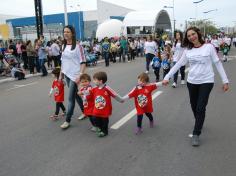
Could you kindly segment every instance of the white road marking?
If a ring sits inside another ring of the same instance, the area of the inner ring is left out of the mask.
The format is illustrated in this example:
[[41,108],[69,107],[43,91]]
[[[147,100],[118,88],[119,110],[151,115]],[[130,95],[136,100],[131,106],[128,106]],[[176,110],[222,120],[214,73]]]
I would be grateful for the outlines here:
[[[134,109],[126,115],[117,122],[111,126],[111,129],[118,129],[128,121],[135,115],[136,115],[136,109]],[[161,94],[163,93],[162,91],[159,91],[155,92],[152,96],[152,100],[153,100]]]
[[[117,122],[111,126],[111,129],[118,129],[128,121],[135,115],[136,115],[136,109],[134,109],[131,111]],[[163,93],[162,91],[158,91],[152,95],[152,98],[153,100],[162,93]],[[185,73],[189,71],[189,67],[185,69]]]
[[33,85],[39,83],[37,82],[33,82],[28,84],[22,85],[14,85],[15,87],[7,89],[5,90],[8,91],[13,90],[19,88]]

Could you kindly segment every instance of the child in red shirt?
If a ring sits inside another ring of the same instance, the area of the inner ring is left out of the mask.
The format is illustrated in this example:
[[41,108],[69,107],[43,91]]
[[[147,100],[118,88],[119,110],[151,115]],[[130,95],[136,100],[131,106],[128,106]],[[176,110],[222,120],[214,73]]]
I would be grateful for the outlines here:
[[105,84],[107,81],[107,74],[104,72],[98,72],[93,75],[93,80],[96,86],[92,90],[93,97],[94,99],[94,103],[93,114],[96,120],[96,126],[101,130],[97,132],[98,137],[103,137],[107,135],[108,135],[108,131],[109,117],[112,113],[112,106],[111,97],[122,103],[124,102],[120,96],[113,90],[108,86]]
[[128,95],[124,96],[123,99],[127,99],[134,98],[136,110],[137,112],[137,125],[136,134],[138,134],[142,133],[142,124],[143,114],[144,114],[149,118],[150,124],[150,128],[153,128],[154,125],[152,113],[153,112],[152,97],[152,92],[159,86],[163,84],[161,83],[149,83],[149,78],[148,74],[144,73],[141,73],[138,77],[138,85],[129,92]]
[[91,90],[92,92],[92,87],[90,83],[91,83],[91,79],[90,75],[86,74],[82,74],[79,79],[79,82],[78,87],[80,87],[79,92],[78,90],[78,95],[81,96],[82,100],[83,100],[84,112],[83,112],[85,117],[89,117],[89,119],[92,125],[91,131],[96,131],[96,125],[95,120],[93,116],[94,102],[93,96]]
[[49,94],[50,98],[53,92],[54,94],[54,99],[56,103],[56,110],[54,115],[53,115],[49,117],[53,120],[57,120],[58,118],[58,116],[60,109],[61,108],[63,112],[61,115],[64,116],[66,112],[66,110],[63,104],[64,98],[64,82],[61,80],[59,80],[60,70],[60,68],[56,67],[58,68],[55,68],[52,72],[52,73],[56,79],[53,81],[51,89]]

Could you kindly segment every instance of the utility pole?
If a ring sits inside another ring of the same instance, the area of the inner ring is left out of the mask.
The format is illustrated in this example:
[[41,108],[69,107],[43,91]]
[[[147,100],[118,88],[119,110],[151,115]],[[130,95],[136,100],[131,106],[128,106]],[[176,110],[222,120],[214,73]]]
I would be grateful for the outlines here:
[[34,0],[35,8],[36,25],[37,33],[37,37],[40,38],[40,35],[43,35],[43,25],[42,10],[42,4],[41,0]]

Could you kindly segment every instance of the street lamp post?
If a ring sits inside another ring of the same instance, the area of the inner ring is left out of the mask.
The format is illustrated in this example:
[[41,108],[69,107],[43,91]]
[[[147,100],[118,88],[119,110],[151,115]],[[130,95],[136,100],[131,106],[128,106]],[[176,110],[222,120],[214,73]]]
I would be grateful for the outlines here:
[[173,12],[172,10],[173,16],[173,31],[172,36],[174,40],[175,25],[175,17],[174,4],[174,0],[172,2],[172,6],[164,6],[164,8],[172,8]]
[[70,7],[75,9],[77,12],[78,10],[78,18],[79,32],[79,37],[80,41],[82,37],[81,28],[81,13],[80,15],[81,11],[80,7],[81,7],[78,3],[77,5],[78,9],[73,8],[75,7],[71,5]]
[[195,27],[196,25],[196,18],[189,17],[191,18],[188,18],[195,21]]
[[204,11],[203,13],[207,14],[207,13],[219,10],[217,9],[211,9],[213,10]]
[[81,11],[79,3],[77,6],[79,9],[78,16],[79,14],[79,38],[81,41]]
[[[196,1],[192,2],[195,4],[195,17],[196,19],[194,20],[197,21],[197,9],[198,3],[202,2],[203,1],[205,0],[198,0],[200,1]],[[195,23],[196,26],[196,22]]]
[[66,0],[64,0],[64,18],[65,26],[68,25],[68,20],[67,9],[67,5]]
[[206,24],[207,20],[211,19],[209,18],[205,19],[203,19],[204,31],[204,38],[206,35]]

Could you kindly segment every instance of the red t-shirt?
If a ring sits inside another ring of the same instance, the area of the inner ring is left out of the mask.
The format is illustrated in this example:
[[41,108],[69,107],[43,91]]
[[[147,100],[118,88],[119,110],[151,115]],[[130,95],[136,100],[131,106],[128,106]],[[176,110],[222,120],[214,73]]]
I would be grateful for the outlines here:
[[54,98],[56,102],[63,102],[64,100],[64,85],[63,81],[59,80],[54,80],[52,86],[52,88],[54,92]]
[[153,91],[158,88],[157,87],[156,84],[147,84],[143,86],[136,86],[132,91],[128,93],[129,98],[134,98],[136,110],[137,110],[137,115],[141,115],[145,113],[151,113],[153,112],[152,101],[152,91]]
[[93,96],[91,90],[92,92],[92,86],[90,85],[88,86],[79,88],[81,89],[79,90],[83,93],[82,100],[83,100],[84,112],[85,115],[88,116],[90,115],[91,116],[93,115],[94,103],[94,101]]
[[105,85],[105,86],[101,88],[97,87],[94,87],[92,90],[93,95],[94,99],[94,105],[93,114],[95,117],[108,118],[112,113],[112,108],[111,97],[116,97],[117,93],[108,86]]

